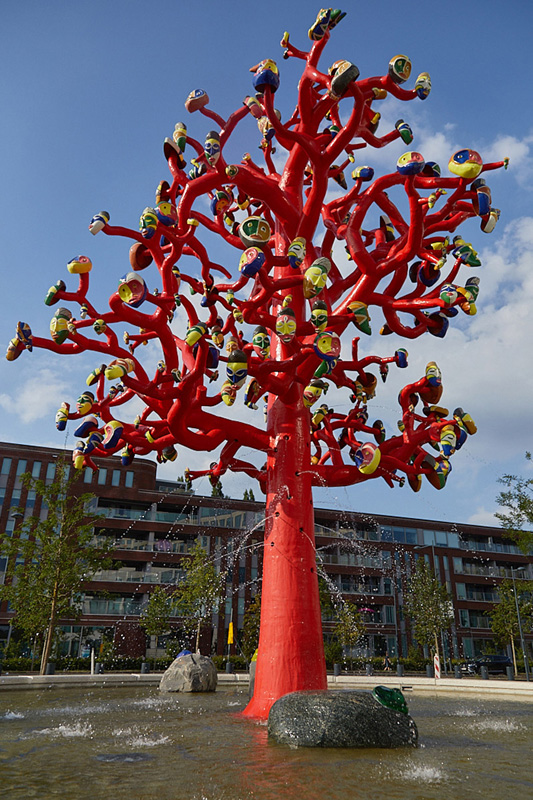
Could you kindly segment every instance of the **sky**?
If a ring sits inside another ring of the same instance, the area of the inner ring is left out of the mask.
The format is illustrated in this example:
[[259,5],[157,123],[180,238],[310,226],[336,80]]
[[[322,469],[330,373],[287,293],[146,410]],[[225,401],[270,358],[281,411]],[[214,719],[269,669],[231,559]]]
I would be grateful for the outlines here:
[[[128,241],[89,233],[88,222],[102,208],[110,212],[112,223],[136,228],[141,211],[154,203],[154,188],[169,174],[161,145],[179,119],[186,122],[192,135],[201,141],[211,125],[202,115],[188,115],[183,104],[190,90],[203,87],[210,95],[210,107],[226,118],[253,90],[249,68],[265,57],[277,60],[282,80],[275,101],[285,119],[294,108],[300,61],[284,61],[279,43],[285,30],[300,49],[308,46],[307,32],[321,6],[302,0],[273,0],[261,9],[245,0],[199,1],[186,8],[175,0],[153,7],[135,0],[76,2],[25,0],[3,7],[0,40],[1,88],[0,151],[1,287],[0,340],[7,346],[18,320],[29,322],[35,335],[46,336],[53,311],[42,302],[49,287],[61,277],[73,290],[77,280],[68,274],[65,264],[80,253],[93,260],[90,298],[103,308],[128,266]],[[389,98],[382,103],[380,132],[389,130],[400,116],[410,123],[416,137],[409,148],[399,142],[377,151],[366,149],[360,159],[381,174],[394,171],[400,153],[413,148],[444,168],[453,152],[465,146],[477,150],[485,162],[510,157],[510,168],[487,174],[493,205],[502,210],[495,232],[485,235],[474,218],[461,227],[461,234],[478,249],[482,262],[477,316],[455,318],[444,340],[426,336],[407,344],[398,337],[373,337],[366,351],[388,356],[403,345],[409,352],[409,369],[393,371],[368,408],[372,419],[380,417],[391,431],[400,415],[396,397],[403,384],[420,379],[427,361],[436,360],[443,374],[443,404],[452,409],[460,405],[473,416],[479,430],[452,459],[453,469],[445,489],[438,492],[425,481],[421,492],[389,487],[379,479],[352,488],[315,490],[316,505],[363,512],[492,525],[502,474],[527,474],[524,452],[533,448],[532,414],[533,376],[530,342],[533,336],[533,117],[531,106],[529,39],[533,21],[533,6],[518,0],[466,0],[435,4],[376,0],[372,3],[343,3],[347,15],[333,33],[321,63],[323,69],[341,57],[358,64],[362,77],[386,74],[389,59],[400,52],[412,58],[413,78],[422,70],[431,74],[432,91],[427,101],[404,103]],[[61,434],[54,427],[55,410],[64,399],[74,404],[98,358],[90,354],[71,358],[33,349],[12,363],[0,360],[0,440],[72,449],[74,424]],[[207,467],[213,456],[180,451],[178,461],[160,467],[159,477],[171,480],[190,468]],[[253,123],[240,128],[230,146],[237,164],[245,151],[257,154],[258,134]],[[224,493],[239,498],[247,487],[262,495],[249,479],[238,476],[223,479]],[[327,402],[339,410],[349,409],[344,400],[328,395]],[[195,487],[199,494],[211,493],[206,478]],[[157,361],[156,349],[147,347],[147,360]],[[142,276],[157,285],[156,274]]]

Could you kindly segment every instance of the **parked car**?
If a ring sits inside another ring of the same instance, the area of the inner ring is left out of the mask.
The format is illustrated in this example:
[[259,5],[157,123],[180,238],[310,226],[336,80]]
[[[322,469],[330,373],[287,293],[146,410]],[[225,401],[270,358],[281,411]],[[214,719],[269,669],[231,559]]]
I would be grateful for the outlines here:
[[489,673],[495,674],[500,673],[505,673],[508,666],[512,666],[512,661],[508,656],[500,655],[486,655],[464,661],[460,666],[462,672],[468,674],[479,674],[482,666],[487,667]]

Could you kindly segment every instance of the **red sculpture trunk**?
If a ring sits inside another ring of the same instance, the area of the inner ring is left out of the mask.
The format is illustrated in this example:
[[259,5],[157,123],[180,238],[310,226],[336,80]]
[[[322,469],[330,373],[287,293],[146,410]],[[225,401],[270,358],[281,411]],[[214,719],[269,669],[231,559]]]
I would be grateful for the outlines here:
[[264,550],[260,635],[253,697],[244,711],[245,716],[266,719],[273,703],[281,696],[297,690],[318,690],[327,688],[316,562],[311,477],[309,470],[301,467],[310,463],[309,411],[302,405],[300,388],[292,403],[274,402],[269,412],[269,429],[271,433],[271,450],[268,455],[267,511]]

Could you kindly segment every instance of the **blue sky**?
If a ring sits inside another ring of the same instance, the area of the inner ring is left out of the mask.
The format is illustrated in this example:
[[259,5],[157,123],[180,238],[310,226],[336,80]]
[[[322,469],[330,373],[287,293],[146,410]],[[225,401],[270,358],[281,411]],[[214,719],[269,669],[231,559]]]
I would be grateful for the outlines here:
[[[32,1],[3,7],[1,33],[0,207],[2,223],[0,340],[7,344],[19,319],[29,322],[37,335],[47,335],[51,311],[42,303],[48,287],[61,277],[73,286],[65,264],[80,252],[93,259],[91,298],[103,305],[128,267],[126,241],[88,233],[87,226],[95,211],[109,210],[113,223],[135,227],[143,207],[153,204],[155,187],[168,174],[161,147],[179,119],[188,123],[191,134],[202,141],[210,121],[185,111],[183,103],[191,88],[206,88],[214,110],[227,117],[252,90],[249,68],[267,56],[278,61],[282,80],[275,102],[285,118],[294,108],[299,61],[283,61],[279,42],[286,29],[297,46],[307,48],[307,32],[320,6],[309,2],[274,0],[261,8],[244,0],[198,2],[188,10],[176,1],[153,7],[135,0],[84,3]],[[470,319],[462,315],[443,341],[428,336],[408,344],[410,370],[393,373],[369,408],[392,429],[398,416],[397,394],[403,383],[419,379],[428,360],[436,360],[443,372],[443,403],[453,409],[460,404],[472,414],[480,430],[453,459],[453,470],[445,490],[438,492],[426,483],[416,496],[409,488],[391,490],[380,480],[354,488],[317,491],[317,503],[361,511],[491,524],[500,474],[525,470],[524,451],[533,447],[531,403],[533,396],[530,341],[533,335],[533,119],[531,108],[529,39],[533,21],[532,7],[518,0],[432,4],[377,2],[342,4],[348,15],[334,31],[324,57],[323,68],[343,57],[357,64],[363,77],[386,73],[389,58],[400,52],[410,56],[414,74],[430,72],[433,90],[425,103],[385,101],[381,107],[384,132],[401,116],[411,124],[415,137],[412,147],[445,168],[451,153],[464,146],[478,150],[486,162],[510,156],[510,170],[488,175],[494,205],[502,210],[500,222],[490,237],[472,219],[460,231],[481,252],[479,315]],[[73,447],[73,426],[62,435],[54,427],[55,410],[63,399],[74,403],[94,362],[94,355],[73,359],[34,350],[12,363],[0,360],[0,440]],[[365,150],[364,160],[382,173],[394,171],[397,158],[407,147],[396,144],[380,151]],[[161,468],[161,477],[173,478],[187,466],[207,465],[210,456],[181,453],[178,462]],[[232,145],[237,162],[245,151],[257,152],[257,131],[245,125]],[[225,492],[240,497],[251,482],[240,478],[224,480]],[[373,351],[388,355],[388,347],[373,338]],[[209,494],[207,481],[196,490]]]

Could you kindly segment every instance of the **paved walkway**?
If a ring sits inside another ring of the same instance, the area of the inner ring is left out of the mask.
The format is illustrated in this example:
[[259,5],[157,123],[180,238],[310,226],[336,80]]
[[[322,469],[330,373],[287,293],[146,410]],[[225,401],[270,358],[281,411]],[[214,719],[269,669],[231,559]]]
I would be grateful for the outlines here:
[[[384,685],[401,689],[406,694],[411,694],[450,696],[465,696],[512,700],[524,702],[533,702],[533,682],[527,682],[523,680],[513,681],[497,678],[486,680],[478,678],[458,679],[447,677],[436,680],[431,678],[377,674],[372,676],[356,676],[350,675],[328,676],[328,688],[347,689],[372,689],[377,685]],[[83,687],[118,687],[130,685],[158,686],[162,673],[141,674],[137,673],[108,673],[93,675],[85,673],[65,673],[43,676],[35,674],[21,675],[0,674],[0,691],[28,689]],[[220,685],[248,685],[249,677],[247,673],[237,673],[233,674],[219,673],[218,680]]]

